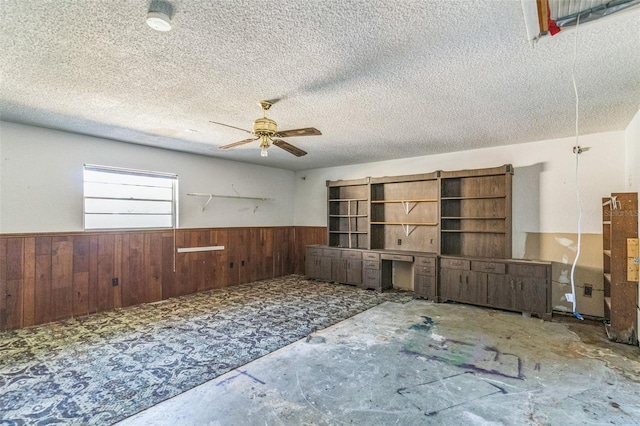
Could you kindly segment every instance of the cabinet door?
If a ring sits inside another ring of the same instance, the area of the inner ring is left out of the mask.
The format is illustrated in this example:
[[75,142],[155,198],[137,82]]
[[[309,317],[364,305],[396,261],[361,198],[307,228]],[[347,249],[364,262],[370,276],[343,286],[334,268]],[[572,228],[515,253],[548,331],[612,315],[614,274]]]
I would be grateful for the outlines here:
[[441,290],[443,301],[449,300],[458,301],[462,300],[463,277],[466,271],[454,269],[441,269]]
[[332,259],[324,256],[320,256],[322,257],[318,257],[316,265],[316,278],[320,280],[330,281],[332,277]]
[[348,259],[346,262],[346,284],[358,285],[362,285],[362,261],[358,260]]
[[487,287],[486,274],[465,270],[459,270],[441,269],[441,292],[444,300],[449,300],[469,303],[486,305],[487,301]]
[[536,313],[543,315],[546,311],[546,279],[534,277],[521,277],[517,276],[510,279],[513,280],[515,291],[515,309],[523,312]]
[[487,279],[486,274],[473,271],[464,271],[462,278],[460,300],[461,301],[469,303],[486,305],[487,301]]
[[502,274],[487,274],[487,304],[493,307],[510,310],[515,309],[515,296],[514,285],[511,280],[507,280],[507,276]]
[[310,255],[308,249],[305,258],[305,277],[313,279],[317,278],[317,270],[318,257],[316,256]]
[[331,268],[331,275],[330,280],[337,283],[345,283],[347,278],[346,275],[346,260],[341,258],[330,258]]

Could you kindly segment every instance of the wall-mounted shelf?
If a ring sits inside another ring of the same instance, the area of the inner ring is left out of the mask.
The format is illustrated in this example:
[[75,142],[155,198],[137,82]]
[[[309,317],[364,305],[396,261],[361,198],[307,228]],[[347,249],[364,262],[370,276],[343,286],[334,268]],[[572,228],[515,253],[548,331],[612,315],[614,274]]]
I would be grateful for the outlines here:
[[439,223],[425,222],[393,222],[381,221],[377,221],[375,222],[371,222],[372,225],[402,225],[423,226],[437,226],[438,224]]
[[273,198],[253,197],[239,196],[225,195],[221,195],[210,193],[187,193],[188,196],[209,197],[202,209],[203,213],[214,197],[215,198],[238,199],[254,200],[261,201],[273,201]]
[[351,202],[364,201],[368,201],[368,199],[366,198],[340,198],[338,199],[331,199],[328,201],[333,202]]
[[495,196],[450,196],[442,197],[441,200],[470,200],[489,199],[496,199],[505,198],[505,195],[497,195]]

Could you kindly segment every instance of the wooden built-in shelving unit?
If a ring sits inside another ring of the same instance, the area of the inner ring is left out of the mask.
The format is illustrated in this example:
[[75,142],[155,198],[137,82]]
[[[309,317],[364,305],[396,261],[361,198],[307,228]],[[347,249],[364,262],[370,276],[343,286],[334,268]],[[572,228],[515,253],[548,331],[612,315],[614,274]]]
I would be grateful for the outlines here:
[[441,188],[441,254],[496,258],[511,258],[511,181],[513,170],[510,165],[488,169],[442,172],[440,176]]
[[369,177],[357,180],[328,181],[328,246],[309,246],[306,253],[307,277],[355,285],[362,288],[382,291],[393,286],[394,275],[409,276],[416,296],[439,301],[454,301],[536,314],[544,318],[551,317],[551,263],[512,260],[512,165],[491,168],[454,171],[439,171],[423,174],[386,177]]
[[343,185],[337,185],[327,182],[328,192],[327,200],[328,204],[328,241],[330,246],[354,248],[368,248],[369,244],[369,178],[350,181]]
[[612,193],[610,197],[602,198],[603,272],[605,326],[610,339],[621,343],[638,344],[638,278],[629,274],[633,271],[633,254],[628,253],[628,245],[629,239],[636,239],[637,247],[638,229],[638,198],[637,193]]

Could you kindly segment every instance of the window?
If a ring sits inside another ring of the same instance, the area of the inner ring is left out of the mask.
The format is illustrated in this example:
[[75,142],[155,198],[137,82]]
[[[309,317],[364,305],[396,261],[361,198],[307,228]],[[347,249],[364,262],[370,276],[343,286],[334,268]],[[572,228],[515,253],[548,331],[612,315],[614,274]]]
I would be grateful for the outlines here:
[[84,229],[160,228],[168,228],[177,227],[177,190],[178,182],[177,175],[172,174],[84,164]]

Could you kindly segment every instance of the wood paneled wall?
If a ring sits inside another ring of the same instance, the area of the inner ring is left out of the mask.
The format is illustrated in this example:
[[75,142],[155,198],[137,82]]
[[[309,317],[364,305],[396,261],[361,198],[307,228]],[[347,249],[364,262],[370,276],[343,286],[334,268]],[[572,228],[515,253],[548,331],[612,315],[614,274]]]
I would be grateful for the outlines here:
[[[249,228],[220,228],[167,231],[110,231],[106,232],[0,235],[0,331],[26,327],[107,310],[170,298],[192,293],[296,273],[304,274],[304,245],[326,243],[326,227],[253,227]],[[225,250],[187,253],[177,253],[177,247],[225,246]]]

